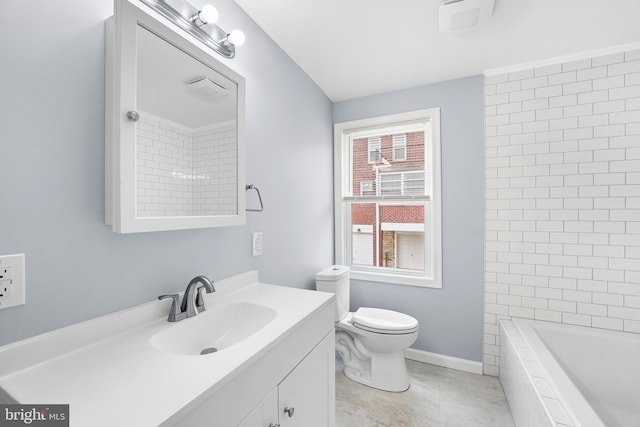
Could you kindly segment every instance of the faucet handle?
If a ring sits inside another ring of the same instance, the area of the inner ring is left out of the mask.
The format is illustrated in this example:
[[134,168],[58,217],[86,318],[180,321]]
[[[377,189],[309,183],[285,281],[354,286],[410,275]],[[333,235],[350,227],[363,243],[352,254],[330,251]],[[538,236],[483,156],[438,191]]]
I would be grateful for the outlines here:
[[180,308],[180,298],[179,294],[170,294],[158,296],[158,299],[161,300],[169,298],[173,299],[168,319],[169,322],[174,322],[182,319],[182,314]]
[[196,308],[199,313],[205,311],[206,309],[204,298],[202,294],[202,293],[205,288],[201,286],[197,289],[196,304]]

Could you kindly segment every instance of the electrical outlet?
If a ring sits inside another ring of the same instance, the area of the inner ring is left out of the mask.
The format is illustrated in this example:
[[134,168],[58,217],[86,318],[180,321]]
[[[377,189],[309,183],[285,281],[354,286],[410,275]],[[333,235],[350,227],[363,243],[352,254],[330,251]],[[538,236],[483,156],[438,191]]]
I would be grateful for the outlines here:
[[252,235],[252,255],[255,256],[259,256],[263,254],[263,233],[261,232],[254,232]]
[[13,306],[25,304],[25,254],[17,254],[15,255],[0,256],[0,309],[7,308]]

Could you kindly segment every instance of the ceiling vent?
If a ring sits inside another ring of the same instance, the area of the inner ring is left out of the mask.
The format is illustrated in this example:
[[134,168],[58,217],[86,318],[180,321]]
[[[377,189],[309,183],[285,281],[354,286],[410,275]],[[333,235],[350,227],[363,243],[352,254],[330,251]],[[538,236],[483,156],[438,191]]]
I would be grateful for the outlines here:
[[197,79],[186,84],[187,88],[194,94],[201,97],[207,97],[209,98],[222,96],[227,94],[227,90],[224,86],[209,79],[210,78],[202,77]]
[[489,19],[493,11],[495,0],[444,0],[439,7],[439,32],[450,32],[460,30],[478,25]]

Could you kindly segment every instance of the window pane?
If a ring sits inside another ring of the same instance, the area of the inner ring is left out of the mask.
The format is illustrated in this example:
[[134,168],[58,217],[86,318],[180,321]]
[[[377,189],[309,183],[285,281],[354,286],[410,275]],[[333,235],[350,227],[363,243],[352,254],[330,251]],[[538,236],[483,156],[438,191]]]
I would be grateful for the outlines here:
[[351,243],[352,252],[351,261],[352,265],[423,271],[425,267],[425,251],[424,204],[394,203],[352,203],[351,208],[351,222],[352,226]]
[[380,195],[421,195],[425,194],[425,188],[424,171],[418,171],[414,172],[392,173],[380,174]]
[[[343,195],[365,196],[396,195],[425,195],[425,131],[416,131],[399,134],[389,134],[378,136],[355,138],[351,141],[351,149],[350,156],[346,160],[350,163],[344,164],[345,171],[343,176],[351,176],[350,188],[345,181]],[[347,188],[352,189],[352,195],[347,192]]]
[[377,163],[381,161],[381,150],[380,152],[381,142],[380,137],[374,137],[372,138],[368,138],[368,163]]
[[393,135],[392,139],[393,155],[393,161],[402,161],[406,160],[406,152],[407,138],[407,134],[399,134],[397,135]]
[[380,177],[380,195],[402,195],[402,175],[396,173],[390,174],[382,174]]
[[410,195],[414,195],[425,194],[425,180],[424,171],[420,171],[416,172],[408,172],[404,174],[403,179],[403,194]]
[[351,205],[352,222],[352,234],[351,238],[352,244],[352,254],[351,261],[352,265],[374,266],[377,265],[376,254],[376,233],[373,231],[377,229],[376,214],[377,204],[373,203],[357,203]]

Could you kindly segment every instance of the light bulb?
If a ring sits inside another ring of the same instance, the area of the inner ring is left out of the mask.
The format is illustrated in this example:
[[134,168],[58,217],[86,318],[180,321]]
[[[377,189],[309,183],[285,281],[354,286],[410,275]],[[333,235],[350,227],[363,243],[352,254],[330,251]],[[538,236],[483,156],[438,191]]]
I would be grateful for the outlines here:
[[207,4],[202,7],[202,8],[198,13],[198,17],[203,24],[215,23],[218,19],[219,15],[217,9],[213,5]]
[[234,29],[227,37],[227,41],[231,44],[235,46],[242,46],[245,42],[246,39],[244,33],[240,30]]

